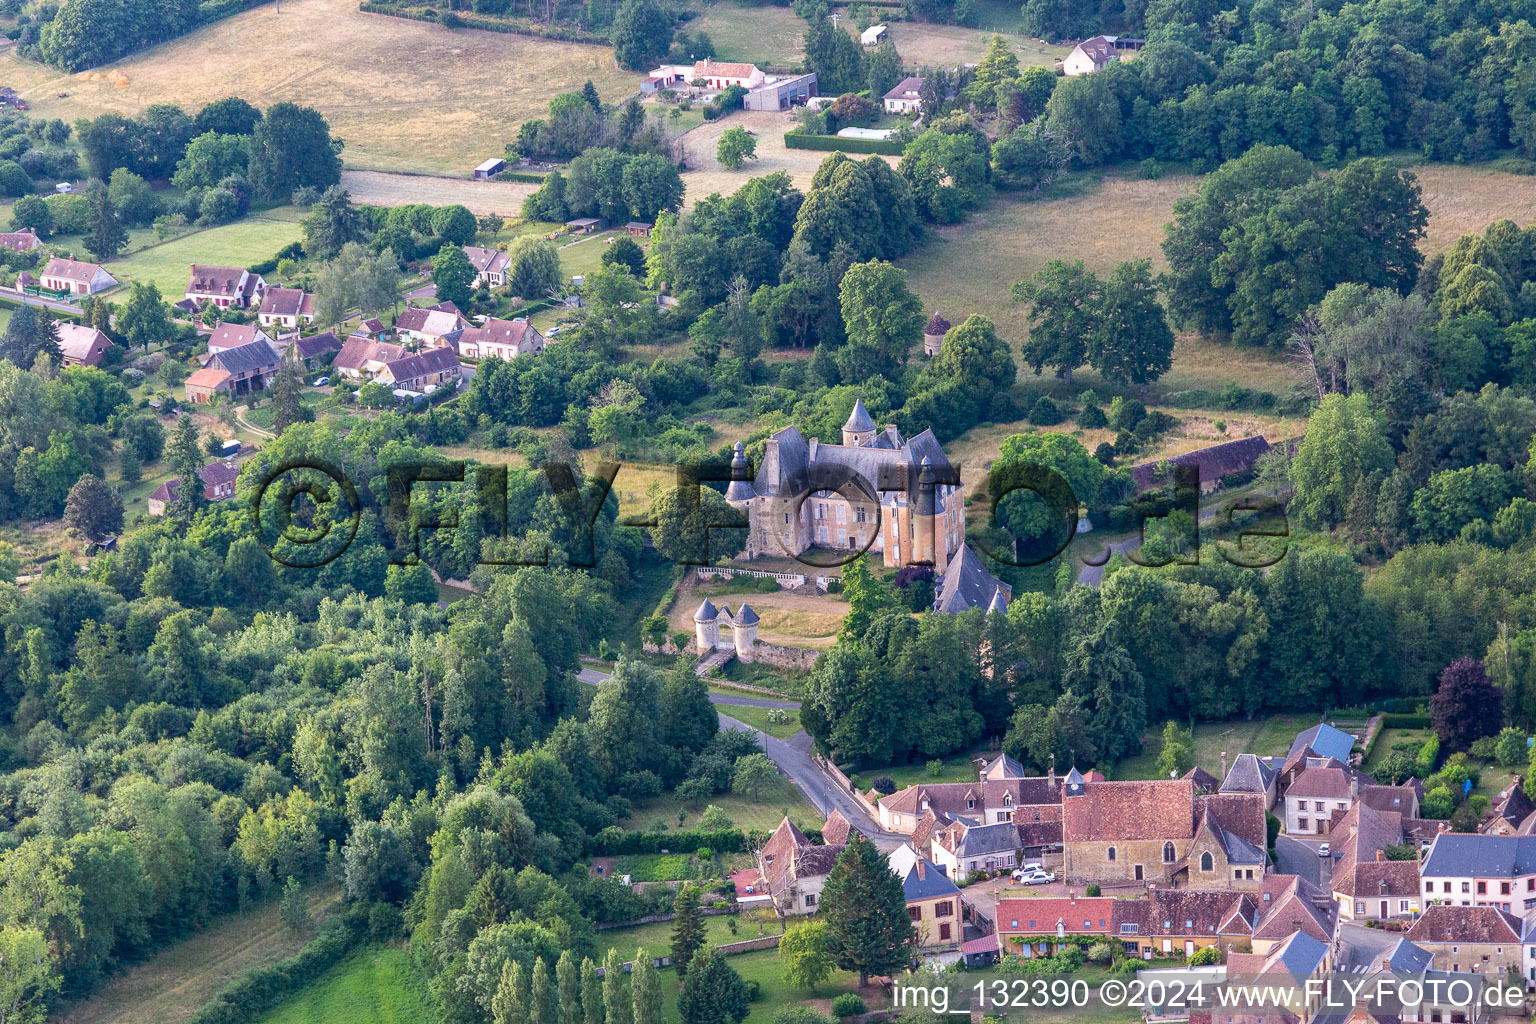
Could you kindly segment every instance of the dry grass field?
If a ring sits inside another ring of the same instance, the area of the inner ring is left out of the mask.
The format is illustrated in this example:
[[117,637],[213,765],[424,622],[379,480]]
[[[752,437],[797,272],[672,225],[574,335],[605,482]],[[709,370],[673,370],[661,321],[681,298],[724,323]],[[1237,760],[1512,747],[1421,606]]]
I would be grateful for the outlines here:
[[611,49],[473,30],[451,31],[436,25],[359,12],[356,0],[292,0],[247,11],[99,70],[126,74],[123,87],[85,75],[67,75],[9,54],[0,59],[4,79],[32,104],[32,117],[78,119],[110,110],[133,115],[152,103],[174,102],[193,112],[209,101],[236,93],[261,107],[289,99],[318,108],[347,145],[343,158],[349,167],[465,174],[489,155],[498,155],[521,121],[542,115],[554,93],[577,90],[590,78],[607,101],[623,98],[634,90],[638,78],[617,68]]
[[[979,61],[985,56],[992,34],[991,30],[914,22],[898,21],[889,23],[889,33],[906,65],[952,65]],[[1052,46],[1021,35],[999,26],[1000,31],[1023,66],[1041,65],[1049,67],[1070,53],[1070,47]]]
[[461,204],[477,215],[496,213],[508,218],[518,216],[524,199],[539,187],[535,184],[524,182],[487,181],[359,170],[347,170],[342,173],[342,182],[356,202],[369,205],[388,206],[422,203],[433,205]]
[[805,22],[787,6],[754,5],[722,0],[703,7],[699,15],[683,27],[690,33],[702,32],[709,36],[719,60],[744,61],[771,66],[798,63],[801,59]]
[[1508,217],[1523,226],[1536,222],[1536,179],[1475,167],[1438,164],[1411,168],[1423,191],[1424,202],[1432,214],[1420,249],[1429,254],[1448,251],[1461,234],[1482,233],[1490,223]]
[[[750,604],[760,618],[759,637],[763,642],[800,647],[823,648],[831,646],[847,610],[845,603],[818,596],[782,592],[764,593],[712,593],[708,598],[717,606],[738,609],[743,602]],[[692,617],[700,602],[697,596],[682,591],[669,616],[669,632],[693,632]]]
[[[784,133],[794,124],[790,114],[776,111],[745,111],[727,118],[704,123],[682,136],[681,141],[685,161],[689,169],[683,176],[689,204],[712,193],[730,194],[750,179],[779,171],[787,172],[799,190],[807,191],[817,168],[831,153],[822,151],[790,149],[784,145]],[[755,135],[757,143],[757,159],[747,161],[738,171],[722,168],[715,157],[720,135],[733,127],[744,127]],[[861,155],[853,154],[853,159],[864,159]],[[897,158],[888,158],[894,167]]]

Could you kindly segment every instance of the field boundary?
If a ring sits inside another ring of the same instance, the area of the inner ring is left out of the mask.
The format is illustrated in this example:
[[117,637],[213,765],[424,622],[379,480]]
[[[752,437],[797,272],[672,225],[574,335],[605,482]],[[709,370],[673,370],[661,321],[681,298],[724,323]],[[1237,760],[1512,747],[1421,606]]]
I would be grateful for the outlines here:
[[592,33],[574,30],[569,34],[536,31],[528,28],[487,21],[452,11],[455,21],[445,23],[435,12],[406,10],[377,0],[360,0],[359,12],[435,24],[451,30],[465,28],[560,42],[603,47],[612,46],[609,41]]

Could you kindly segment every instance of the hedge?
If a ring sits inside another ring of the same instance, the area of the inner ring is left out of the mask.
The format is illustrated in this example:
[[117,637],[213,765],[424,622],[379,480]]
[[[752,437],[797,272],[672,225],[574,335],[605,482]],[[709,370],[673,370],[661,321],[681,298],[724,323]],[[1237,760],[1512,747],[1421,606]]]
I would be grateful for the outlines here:
[[786,148],[866,154],[877,154],[899,156],[904,153],[904,145],[898,142],[886,140],[851,138],[790,132],[784,136]]
[[[45,310],[57,319],[73,322],[79,318],[77,314],[50,308]],[[0,307],[18,309],[30,304],[7,298],[0,298]],[[34,309],[42,308],[34,306]]]
[[446,17],[439,17],[437,10],[414,7],[401,7],[376,0],[362,0],[358,8],[362,12],[441,24],[450,28],[470,28],[502,33],[552,39],[558,41],[594,45],[610,46],[610,41],[605,37],[576,28],[556,26],[539,29],[530,22],[516,23],[483,19],[468,12],[443,12]]
[[325,923],[315,938],[294,956],[267,967],[251,970],[233,982],[190,1018],[189,1024],[242,1024],[260,1018],[293,994],[315,982],[323,973],[342,960],[368,937],[368,908],[354,907]]
[[1413,729],[1431,728],[1432,724],[1431,716],[1427,714],[1411,713],[1383,713],[1382,718],[1382,728]]
[[745,853],[748,847],[746,834],[736,829],[710,831],[684,830],[657,832],[639,832],[612,826],[601,830],[591,841],[591,853],[600,856],[658,853],[664,850],[690,853],[701,847],[708,847],[718,853]]
[[541,173],[511,170],[506,170],[497,175],[497,180],[522,182],[538,184],[543,184],[546,178],[546,173]]

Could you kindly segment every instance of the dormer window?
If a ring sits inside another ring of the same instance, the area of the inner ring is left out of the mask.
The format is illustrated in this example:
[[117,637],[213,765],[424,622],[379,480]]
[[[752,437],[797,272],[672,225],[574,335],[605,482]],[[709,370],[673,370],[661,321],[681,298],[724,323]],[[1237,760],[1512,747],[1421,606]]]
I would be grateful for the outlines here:
[[975,804],[974,798],[967,798],[966,805],[967,809],[973,809]]
[[1013,802],[1012,799],[1011,794],[1005,794],[1003,800],[1003,804],[1005,807],[1012,806]]
[[923,799],[920,804],[920,809],[926,812],[929,808],[929,803],[927,799]]

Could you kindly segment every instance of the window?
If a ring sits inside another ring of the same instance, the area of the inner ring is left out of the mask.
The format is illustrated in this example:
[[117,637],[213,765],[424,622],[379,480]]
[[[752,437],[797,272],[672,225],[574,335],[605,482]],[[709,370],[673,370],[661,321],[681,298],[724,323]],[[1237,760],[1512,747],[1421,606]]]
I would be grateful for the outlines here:
[[1011,928],[1016,929],[1019,927],[1019,919],[1011,919],[1010,926]]
[[790,515],[787,511],[784,514],[784,522],[787,526],[790,522]]
[[1425,893],[1433,893],[1433,881],[1426,881],[1425,886]]
[[807,907],[816,906],[818,898],[816,894],[806,894],[805,901]]
[[1446,893],[1451,893],[1451,883],[1448,881],[1442,883],[1442,891]]
[[1400,913],[1405,913],[1409,912],[1409,901],[1405,900],[1400,900],[1398,909]]
[[1115,847],[1110,846],[1107,851],[1107,861],[1114,862],[1117,858],[1117,852]]
[[1200,863],[1200,870],[1204,872],[1209,872],[1213,871],[1213,860],[1212,856],[1208,851],[1201,854]]
[[855,521],[858,523],[867,523],[867,512],[866,508],[862,506],[858,506],[855,510]]
[[1305,817],[1298,818],[1298,830],[1304,832],[1309,830],[1309,820]]
[[936,904],[935,911],[935,916],[940,917],[952,916],[953,912],[953,903],[950,901],[943,901]]
[[967,798],[966,805],[968,809],[973,809],[975,802],[973,798]]
[[1468,893],[1470,890],[1470,885],[1466,882],[1462,882],[1459,890],[1463,893]]
[[951,925],[947,923],[941,923],[939,927],[939,937],[941,941],[949,941],[951,938]]
[[1005,793],[1003,799],[1003,804],[1005,807],[1012,806],[1012,798],[1010,794]]
[[1355,901],[1355,913],[1362,916],[1365,912],[1365,904],[1361,901]]
[[1171,842],[1165,842],[1162,858],[1165,863],[1170,863],[1174,861],[1176,856],[1174,846]]
[[[1122,923],[1120,927],[1121,934],[1128,934],[1133,935],[1139,933],[1139,925],[1132,923],[1130,924]],[[1535,951],[1532,955],[1536,955]]]
[[1483,881],[1479,881],[1477,884],[1477,894],[1482,895],[1487,895],[1487,883]]
[[1507,881],[1500,883],[1500,895],[1509,895],[1511,892],[1511,883]]
[[922,916],[921,906],[912,906],[908,908],[909,917],[911,921],[916,922],[920,921]]

